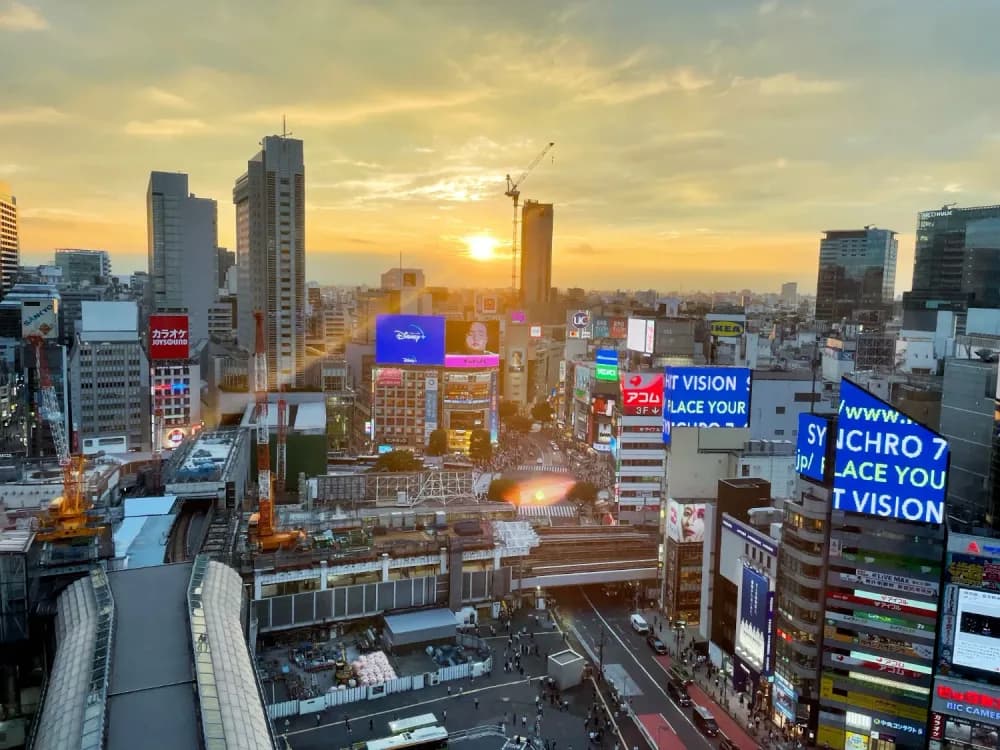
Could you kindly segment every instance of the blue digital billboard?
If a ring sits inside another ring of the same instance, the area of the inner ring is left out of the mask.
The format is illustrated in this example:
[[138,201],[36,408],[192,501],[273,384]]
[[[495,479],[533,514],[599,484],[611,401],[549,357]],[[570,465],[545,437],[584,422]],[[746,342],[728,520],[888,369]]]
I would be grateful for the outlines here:
[[761,674],[767,674],[770,670],[772,618],[773,613],[771,601],[773,596],[766,576],[745,563],[743,567],[741,584],[739,592],[739,610],[740,614],[735,643],[738,654]]
[[435,316],[401,315],[380,315],[376,317],[375,342],[375,353],[376,365],[419,365],[440,366],[444,364],[445,346],[445,322],[443,317]]
[[900,412],[843,377],[841,385],[834,473],[833,508],[842,511],[910,521],[939,524],[944,522],[946,486],[950,451],[947,440],[926,427],[909,419]]
[[796,450],[796,470],[805,477],[818,481],[823,481],[825,476],[825,462],[829,421],[824,417],[807,413],[799,414]]
[[749,425],[750,368],[728,367],[666,367],[665,374],[663,415],[663,442],[669,444],[671,431],[675,427],[722,427],[743,428]]

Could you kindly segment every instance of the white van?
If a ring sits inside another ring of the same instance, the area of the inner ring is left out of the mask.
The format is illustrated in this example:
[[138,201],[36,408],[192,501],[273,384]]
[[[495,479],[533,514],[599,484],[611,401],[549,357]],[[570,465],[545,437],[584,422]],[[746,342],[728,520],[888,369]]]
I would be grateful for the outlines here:
[[634,631],[641,635],[647,635],[650,631],[649,625],[642,615],[637,613],[630,616],[630,623]]

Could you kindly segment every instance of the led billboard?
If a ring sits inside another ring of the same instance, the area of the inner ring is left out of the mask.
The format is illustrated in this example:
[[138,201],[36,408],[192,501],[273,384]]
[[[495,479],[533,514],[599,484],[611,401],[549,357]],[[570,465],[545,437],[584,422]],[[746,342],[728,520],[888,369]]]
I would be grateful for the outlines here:
[[992,592],[961,588],[958,593],[958,601],[952,661],[955,665],[989,672],[995,675],[1000,673],[1000,595]]
[[593,339],[609,339],[624,340],[627,336],[627,318],[612,318],[598,317],[593,319]]
[[524,371],[526,355],[524,348],[517,348],[509,350],[508,365],[508,371],[512,373],[519,373]]
[[421,365],[440,366],[444,361],[444,319],[439,316],[395,315],[380,315],[376,317],[375,364],[404,365]]
[[621,408],[623,416],[661,416],[663,407],[663,396],[664,378],[661,373],[627,373],[622,376],[620,381],[622,394]]
[[474,368],[495,367],[499,365],[499,321],[464,321],[448,320],[446,324],[444,365],[450,368]]
[[772,626],[771,619],[773,594],[770,590],[768,578],[744,562],[741,583],[738,595],[739,601],[739,622],[737,628],[735,643],[738,653],[761,673],[767,674],[769,670]]
[[646,354],[651,354],[653,349],[652,344],[652,340],[655,336],[655,321],[636,318],[628,318],[627,325],[626,346],[628,350]]
[[917,423],[844,377],[841,386],[834,474],[833,509],[854,513],[939,524],[944,522],[945,493],[949,458],[949,447],[946,439]]
[[796,447],[796,470],[805,477],[818,481],[823,481],[825,474],[825,460],[827,444],[827,435],[829,424],[827,418],[807,413],[800,413],[798,423],[798,431]]
[[706,505],[702,503],[686,503],[682,504],[671,498],[668,502],[666,518],[666,533],[668,538],[681,543],[700,543],[704,542]]
[[663,416],[663,441],[669,445],[671,430],[676,427],[720,427],[743,428],[749,425],[750,368],[670,366],[666,367]]
[[187,314],[154,314],[149,316],[149,358],[153,361],[189,359],[189,323]]
[[596,380],[609,381],[618,381],[618,354],[616,350],[610,349],[597,349],[595,357],[596,361],[595,376]]

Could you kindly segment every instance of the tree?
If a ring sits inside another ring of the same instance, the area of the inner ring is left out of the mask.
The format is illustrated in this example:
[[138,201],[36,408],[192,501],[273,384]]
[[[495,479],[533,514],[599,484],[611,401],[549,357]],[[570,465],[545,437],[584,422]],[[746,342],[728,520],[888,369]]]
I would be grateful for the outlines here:
[[551,405],[546,401],[536,403],[532,408],[531,413],[534,420],[545,423],[551,422],[553,418],[553,410]]
[[422,462],[414,456],[412,452],[408,450],[393,450],[393,451],[380,455],[371,470],[374,472],[405,472],[418,471],[423,468]]
[[498,410],[498,415],[501,420],[506,420],[518,414],[518,407],[516,403],[507,400],[503,400],[499,403]]
[[530,418],[518,415],[516,415],[509,418],[506,422],[508,428],[514,431],[525,433],[530,432],[532,425],[532,421]]
[[507,478],[499,478],[491,480],[487,493],[487,498],[492,501],[502,502],[507,501],[512,501],[516,497],[517,487],[517,481]]
[[576,504],[581,514],[586,507],[592,513],[596,504],[598,495],[598,487],[589,481],[578,481],[572,485],[566,495],[566,501]]
[[470,456],[473,460],[482,461],[489,461],[492,456],[492,446],[489,432],[482,429],[477,429],[472,431],[470,438],[470,446],[469,450]]
[[434,430],[430,433],[425,453],[429,456],[441,456],[448,452],[448,436],[446,430],[439,428]]

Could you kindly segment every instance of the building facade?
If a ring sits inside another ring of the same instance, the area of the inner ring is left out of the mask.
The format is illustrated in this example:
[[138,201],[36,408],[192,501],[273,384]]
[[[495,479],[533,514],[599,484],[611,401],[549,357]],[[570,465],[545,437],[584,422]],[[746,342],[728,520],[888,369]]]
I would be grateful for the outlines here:
[[148,268],[150,282],[150,312],[187,312],[189,321],[189,339],[194,347],[209,337],[209,310],[218,295],[217,216],[217,201],[196,197],[188,192],[188,175],[181,173],[151,172],[147,194]]
[[264,311],[268,366],[269,388],[302,387],[305,375],[305,198],[303,141],[275,135],[263,138],[263,148],[249,160],[246,172],[236,180],[233,195],[236,211],[237,266],[239,270],[238,291],[238,344],[252,350],[255,339],[253,311]]
[[151,395],[154,412],[153,430],[154,449],[175,449],[188,437],[202,428],[200,384],[200,367],[197,362],[169,361],[154,363],[151,370]]
[[553,226],[554,217],[552,204],[544,204],[532,201],[525,201],[522,212],[520,274],[522,303],[528,307],[544,305],[550,301],[551,285]]
[[8,183],[0,182],[0,294],[6,293],[15,283],[18,269],[20,264],[18,214],[16,197],[12,193]]
[[62,271],[62,283],[79,285],[102,284],[108,283],[112,271],[110,255],[107,251],[101,250],[77,249],[66,248],[55,250],[54,265]]
[[869,227],[857,230],[829,230],[820,243],[820,252],[815,316],[818,321],[837,322],[844,320],[883,320],[893,300],[898,244],[894,231]]

